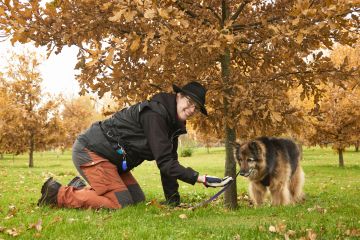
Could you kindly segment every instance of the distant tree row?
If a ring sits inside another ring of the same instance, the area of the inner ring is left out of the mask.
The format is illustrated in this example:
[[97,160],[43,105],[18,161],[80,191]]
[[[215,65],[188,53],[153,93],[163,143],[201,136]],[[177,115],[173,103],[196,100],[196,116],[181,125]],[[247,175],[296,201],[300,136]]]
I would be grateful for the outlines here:
[[21,54],[14,54],[9,58],[8,65],[5,72],[0,74],[0,153],[11,153],[16,154],[29,153],[29,167],[34,167],[34,162],[33,155],[34,151],[41,151],[59,148],[63,150],[71,147],[77,135],[88,127],[93,121],[101,119],[102,115],[95,109],[94,102],[90,97],[86,96],[70,99],[65,99],[60,96],[51,96],[42,92],[41,87],[42,79],[38,68],[41,62],[41,57],[37,56],[34,52],[28,52]]

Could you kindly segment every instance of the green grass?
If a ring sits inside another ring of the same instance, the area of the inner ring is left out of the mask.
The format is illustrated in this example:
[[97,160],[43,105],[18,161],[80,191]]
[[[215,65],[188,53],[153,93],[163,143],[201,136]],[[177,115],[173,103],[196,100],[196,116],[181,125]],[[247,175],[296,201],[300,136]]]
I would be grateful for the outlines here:
[[[62,155],[51,152],[35,154],[35,168],[27,168],[27,155],[13,157],[7,154],[0,161],[0,239],[14,239],[11,235],[17,233],[19,239],[182,239],[284,239],[286,234],[292,239],[313,239],[315,233],[317,239],[360,239],[360,152],[345,151],[345,168],[338,168],[338,156],[331,149],[305,148],[302,164],[306,175],[305,190],[307,197],[305,202],[296,206],[272,207],[268,203],[258,208],[251,207],[247,199],[247,180],[239,176],[237,183],[239,208],[234,211],[224,209],[222,197],[211,205],[194,211],[178,208],[160,208],[155,201],[151,204],[141,204],[120,210],[96,210],[60,209],[45,207],[39,208],[35,205],[40,195],[41,185],[49,176],[53,176],[61,182],[66,183],[77,174],[72,164],[70,151]],[[195,149],[191,158],[180,158],[182,164],[193,168],[202,173],[221,176],[224,172],[224,148],[216,148],[207,153],[205,149]],[[152,200],[160,201],[164,199],[158,171],[154,162],[146,162],[132,172],[144,190],[148,203]],[[191,185],[180,183],[181,200],[188,205],[193,205],[211,196],[219,190],[204,188],[201,184]],[[268,231],[271,226],[275,226],[275,232]]]

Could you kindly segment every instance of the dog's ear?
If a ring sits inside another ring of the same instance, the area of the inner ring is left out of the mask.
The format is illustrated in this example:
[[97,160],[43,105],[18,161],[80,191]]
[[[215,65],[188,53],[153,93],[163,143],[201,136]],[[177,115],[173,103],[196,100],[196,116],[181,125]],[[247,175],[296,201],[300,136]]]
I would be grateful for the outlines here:
[[233,149],[235,163],[237,161],[240,155],[240,149],[241,145],[238,142],[234,141],[234,142],[232,141],[230,142],[229,142]]
[[260,148],[257,142],[255,141],[251,141],[249,144],[249,148],[252,153],[256,156],[260,155],[259,154]]
[[235,149],[241,148],[239,147],[241,146],[238,142],[234,141],[229,141],[229,144]]

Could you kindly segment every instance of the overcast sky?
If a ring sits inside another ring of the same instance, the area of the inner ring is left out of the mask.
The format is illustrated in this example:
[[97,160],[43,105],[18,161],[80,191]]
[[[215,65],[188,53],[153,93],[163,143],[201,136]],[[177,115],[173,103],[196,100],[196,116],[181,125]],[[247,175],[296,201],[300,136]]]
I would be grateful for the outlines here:
[[[53,52],[48,59],[44,60],[40,67],[40,71],[43,79],[42,87],[44,92],[49,92],[53,94],[62,94],[65,96],[78,96],[79,89],[79,85],[75,79],[75,73],[74,68],[76,64],[77,58],[76,60],[77,49],[74,47],[64,47],[61,53],[57,55]],[[31,44],[25,44],[27,45],[19,44],[11,45],[10,41],[6,41],[4,42],[0,42],[0,70],[2,70],[1,67],[7,65],[6,61],[9,51],[13,51],[20,52],[25,48],[29,48],[33,50],[46,56],[45,48],[36,48]]]

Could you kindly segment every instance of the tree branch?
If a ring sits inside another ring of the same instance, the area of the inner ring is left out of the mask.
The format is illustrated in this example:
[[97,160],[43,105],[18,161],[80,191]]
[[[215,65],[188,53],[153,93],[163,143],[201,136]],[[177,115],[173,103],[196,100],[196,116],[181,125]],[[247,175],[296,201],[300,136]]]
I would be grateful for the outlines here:
[[236,11],[230,19],[230,20],[234,20],[233,21],[237,19],[239,15],[243,10],[246,5],[252,1],[250,0],[243,0],[245,1],[241,4],[240,5]]
[[163,91],[163,90],[160,86],[155,84],[149,83],[149,86],[153,87],[161,91]]
[[181,10],[183,11],[191,17],[194,18],[198,17],[197,16],[196,14],[189,10],[186,10],[184,6],[181,5],[180,1],[177,0],[176,3],[180,9]]
[[221,26],[223,29],[226,20],[227,18],[227,9],[226,9],[227,7],[226,0],[222,0],[222,13]]
[[[254,29],[258,28],[262,26],[262,22],[254,22],[256,23],[244,24],[234,24],[231,26],[231,30],[236,31],[236,30],[240,30],[248,28],[252,28]],[[271,23],[281,20],[281,17],[274,17],[272,18],[271,18],[266,21],[267,23]]]
[[216,13],[214,9],[210,7],[205,7],[209,10],[210,10],[219,21],[220,24],[221,22],[221,17]]

